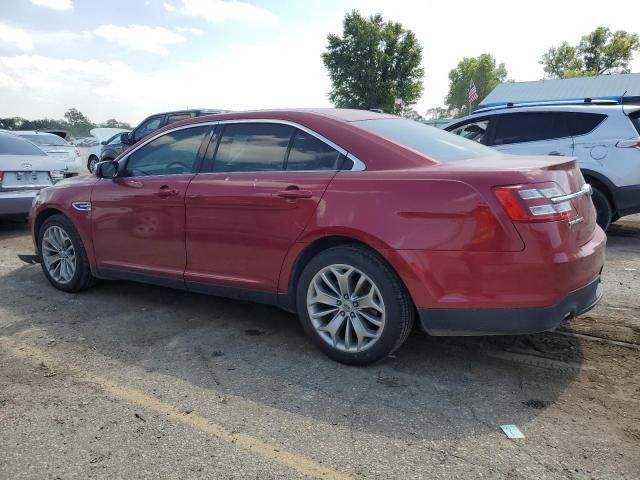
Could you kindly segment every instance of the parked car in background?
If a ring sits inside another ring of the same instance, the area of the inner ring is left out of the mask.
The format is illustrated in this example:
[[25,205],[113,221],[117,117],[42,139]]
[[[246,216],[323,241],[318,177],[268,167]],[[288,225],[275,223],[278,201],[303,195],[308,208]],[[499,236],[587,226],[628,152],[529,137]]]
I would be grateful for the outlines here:
[[436,336],[532,333],[555,329],[561,321],[591,309],[601,297],[600,276],[604,261],[605,234],[598,226],[588,186],[572,158],[504,155],[482,145],[411,120],[366,111],[326,109],[230,113],[182,121],[155,132],[113,161],[98,163],[96,175],[67,180],[42,192],[31,211],[33,237],[46,278],[59,290],[74,292],[90,287],[97,279],[125,279],[273,304],[297,313],[305,330],[316,345],[335,360],[350,364],[366,364],[389,355],[406,340],[416,316],[425,331]]
[[18,136],[0,130],[0,216],[24,216],[28,213],[34,198],[40,189],[52,185],[64,177],[66,165],[64,161],[49,156],[35,144]]
[[444,129],[509,154],[566,156],[575,157],[584,177],[593,188],[593,200],[597,213],[598,223],[605,231],[612,222],[624,216],[640,212],[640,106],[620,105],[613,101],[606,102],[588,101],[584,102],[560,102],[536,104],[516,104],[478,110],[471,115],[454,121]]
[[[92,137],[96,139],[96,145],[90,148],[87,155],[87,167],[90,172],[93,173],[95,169],[95,165],[99,162],[105,145],[109,145],[116,137],[119,134],[131,131],[126,129],[109,127],[100,127],[90,130]],[[116,157],[108,157],[108,159],[112,159]]]
[[83,137],[73,139],[69,143],[76,147],[81,147],[86,148],[93,147],[99,144],[99,140],[93,136]]
[[13,134],[26,139],[38,145],[49,156],[63,160],[66,166],[65,173],[65,177],[74,176],[78,175],[82,170],[82,163],[80,153],[78,149],[69,143],[61,136],[55,133],[46,132],[37,130],[33,131],[22,130],[20,131],[12,131]]
[[133,129],[129,135],[123,137],[123,142],[126,147],[134,144],[151,133],[167,125],[180,121],[191,118],[222,113],[227,112],[227,110],[219,109],[189,109],[184,110],[160,113],[149,116]]

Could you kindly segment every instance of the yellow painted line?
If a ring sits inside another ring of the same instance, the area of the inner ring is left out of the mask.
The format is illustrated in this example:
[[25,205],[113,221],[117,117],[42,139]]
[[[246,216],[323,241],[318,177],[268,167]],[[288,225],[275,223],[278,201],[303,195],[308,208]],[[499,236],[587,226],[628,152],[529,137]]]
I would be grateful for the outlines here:
[[142,391],[120,385],[104,377],[85,373],[79,368],[58,362],[46,352],[25,344],[17,344],[5,337],[0,337],[0,345],[14,355],[34,360],[39,363],[44,361],[48,366],[56,366],[61,369],[71,370],[74,375],[84,382],[100,386],[103,390],[114,398],[138,405],[148,410],[164,415],[177,422],[188,425],[198,430],[212,435],[225,442],[244,449],[289,468],[305,476],[330,480],[343,480],[352,479],[350,475],[336,471],[302,455],[287,451],[279,446],[261,440],[249,434],[230,432],[224,427],[194,413],[187,415],[173,405],[150,396]]

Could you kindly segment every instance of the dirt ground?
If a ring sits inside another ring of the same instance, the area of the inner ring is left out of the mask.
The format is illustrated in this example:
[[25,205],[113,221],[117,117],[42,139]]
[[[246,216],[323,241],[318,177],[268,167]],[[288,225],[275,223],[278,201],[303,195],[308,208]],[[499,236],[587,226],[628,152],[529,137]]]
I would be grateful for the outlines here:
[[[295,317],[274,308],[130,283],[105,283],[75,296],[56,291],[47,283],[38,265],[26,265],[16,255],[32,253],[26,225],[0,222],[0,479],[272,478],[344,478],[640,479],[640,217],[635,215],[613,226],[609,235],[604,276],[605,298],[595,309],[551,334],[515,337],[435,338],[416,332],[394,356],[367,368],[346,367],[326,359],[306,340]],[[504,424],[517,424],[525,438],[510,440],[499,428]]]

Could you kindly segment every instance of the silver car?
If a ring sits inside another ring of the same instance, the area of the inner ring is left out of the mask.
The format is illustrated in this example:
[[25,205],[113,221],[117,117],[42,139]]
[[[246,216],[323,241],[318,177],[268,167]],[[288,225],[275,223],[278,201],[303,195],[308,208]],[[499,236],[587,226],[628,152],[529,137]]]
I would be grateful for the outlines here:
[[65,176],[65,161],[49,156],[37,146],[29,141],[9,133],[0,132],[0,215],[13,215],[20,216],[28,214],[33,200],[40,189],[52,185]]
[[83,163],[78,148],[72,145],[59,135],[50,132],[40,131],[29,131],[24,130],[20,131],[12,131],[11,133],[25,138],[41,147],[49,156],[58,158],[64,160],[66,166],[65,173],[65,177],[75,176],[83,172]]

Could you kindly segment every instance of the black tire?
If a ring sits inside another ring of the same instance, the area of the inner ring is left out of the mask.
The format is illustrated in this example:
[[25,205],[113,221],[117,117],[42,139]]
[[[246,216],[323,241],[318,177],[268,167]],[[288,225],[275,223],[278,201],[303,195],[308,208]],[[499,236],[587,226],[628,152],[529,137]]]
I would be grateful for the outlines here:
[[[331,358],[339,362],[350,365],[366,365],[377,361],[393,353],[404,343],[412,329],[415,317],[415,308],[405,287],[395,271],[378,255],[366,248],[356,245],[343,245],[324,250],[311,259],[302,272],[296,290],[296,298],[297,312],[304,330],[318,348]],[[367,349],[357,352],[347,352],[334,347],[322,338],[311,322],[307,305],[307,293],[311,282],[316,274],[326,267],[335,264],[343,264],[355,267],[372,280],[379,290],[385,306],[386,319],[379,338]]]
[[612,223],[613,211],[611,204],[607,197],[601,190],[596,187],[593,188],[592,199],[596,210],[597,218],[597,223],[602,229],[606,231]]
[[88,158],[87,169],[88,169],[90,173],[95,173],[95,165],[100,161],[98,157],[96,155],[92,155]]
[[[68,292],[78,292],[89,288],[97,283],[97,279],[91,274],[90,266],[84,245],[79,234],[71,222],[63,214],[56,214],[46,219],[40,228],[38,234],[38,249],[41,259],[41,265],[45,276],[54,287],[60,290]],[[42,243],[45,232],[52,226],[57,226],[63,229],[70,238],[75,252],[76,262],[76,268],[72,278],[68,283],[61,283],[52,277],[45,265],[42,252]]]

